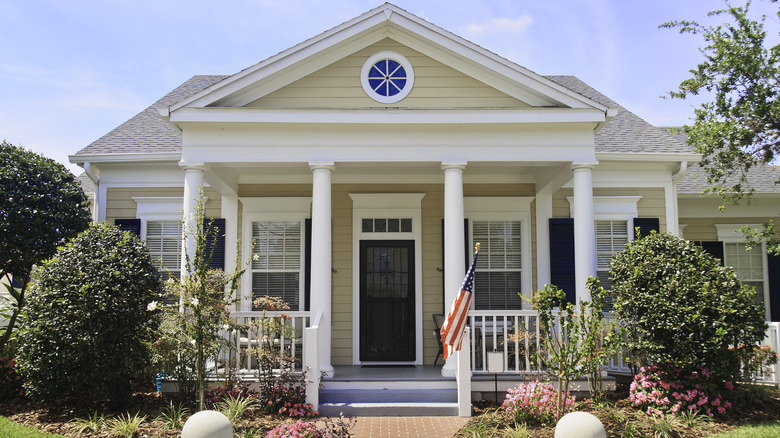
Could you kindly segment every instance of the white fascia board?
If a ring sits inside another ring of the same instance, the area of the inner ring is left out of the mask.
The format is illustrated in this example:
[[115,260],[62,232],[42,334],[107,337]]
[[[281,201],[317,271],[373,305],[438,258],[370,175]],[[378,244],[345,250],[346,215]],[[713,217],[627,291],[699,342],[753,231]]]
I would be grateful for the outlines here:
[[171,114],[171,122],[179,124],[190,123],[285,123],[308,124],[320,123],[335,124],[452,124],[551,123],[592,123],[597,124],[604,121],[606,114],[596,109],[548,108],[492,109],[432,109],[384,108],[347,110],[339,109],[304,109],[230,108],[183,108]]
[[69,162],[80,165],[85,162],[89,162],[94,164],[107,163],[124,163],[129,164],[133,163],[164,162],[178,162],[181,157],[181,152],[167,152],[163,153],[127,153],[105,154],[93,154],[69,155]]
[[700,154],[690,153],[601,153],[597,152],[596,156],[599,162],[619,161],[620,162],[641,162],[645,163],[650,162],[673,162],[678,163],[682,161],[687,161],[691,163],[700,161],[702,157]]

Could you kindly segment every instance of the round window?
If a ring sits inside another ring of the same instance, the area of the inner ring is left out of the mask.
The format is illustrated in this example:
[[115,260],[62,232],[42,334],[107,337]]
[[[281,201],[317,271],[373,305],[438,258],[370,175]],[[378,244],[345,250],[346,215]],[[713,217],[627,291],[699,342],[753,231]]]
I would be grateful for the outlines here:
[[397,102],[406,97],[411,90],[414,80],[414,73],[410,63],[404,56],[394,52],[385,51],[374,54],[364,63],[361,74],[361,80],[364,91],[373,99],[382,103],[392,103]]

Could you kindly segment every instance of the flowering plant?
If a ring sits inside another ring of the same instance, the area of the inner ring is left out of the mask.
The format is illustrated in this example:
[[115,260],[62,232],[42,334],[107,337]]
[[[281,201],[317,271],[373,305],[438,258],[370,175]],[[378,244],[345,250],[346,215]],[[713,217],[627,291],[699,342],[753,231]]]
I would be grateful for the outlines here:
[[4,400],[23,395],[22,382],[19,374],[14,371],[15,362],[13,356],[0,354],[0,400]]
[[[706,368],[701,368],[688,373],[676,368],[662,368],[654,365],[649,367],[642,367],[631,384],[629,399],[635,407],[642,408],[649,415],[663,416],[667,414],[694,416],[700,414],[705,414],[711,417],[717,414],[723,414],[731,407],[731,403],[725,399],[712,382],[710,371]],[[724,389],[733,390],[733,383],[728,381],[724,385]]]
[[311,423],[298,420],[297,422],[290,424],[281,424],[268,431],[265,438],[322,438],[322,435],[315,425]]
[[[551,423],[555,421],[556,406],[558,406],[557,393],[554,387],[549,383],[536,382],[522,383],[511,389],[507,392],[506,398],[501,407],[504,411],[513,416],[518,422],[535,421],[542,423]],[[575,397],[570,395],[567,391],[562,404],[564,408],[562,415],[571,411],[572,406],[575,402]]]

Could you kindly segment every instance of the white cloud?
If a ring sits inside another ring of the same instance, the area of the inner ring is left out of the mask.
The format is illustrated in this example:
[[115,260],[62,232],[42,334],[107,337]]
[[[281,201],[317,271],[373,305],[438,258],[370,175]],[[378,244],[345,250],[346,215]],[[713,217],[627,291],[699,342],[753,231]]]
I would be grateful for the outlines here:
[[533,17],[528,13],[524,13],[518,17],[513,19],[509,18],[501,17],[494,18],[487,22],[479,23],[474,23],[466,25],[466,34],[470,37],[494,33],[520,34],[526,31],[533,23]]

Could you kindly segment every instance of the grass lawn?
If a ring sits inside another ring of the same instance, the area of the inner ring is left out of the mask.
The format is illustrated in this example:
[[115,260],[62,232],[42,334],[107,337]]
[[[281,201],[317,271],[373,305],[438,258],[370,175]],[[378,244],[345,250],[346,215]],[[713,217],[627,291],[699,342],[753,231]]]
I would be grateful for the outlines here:
[[767,438],[780,437],[780,424],[776,423],[770,424],[742,426],[733,431],[725,432],[715,435],[716,438]]
[[35,429],[15,423],[5,417],[0,416],[0,438],[66,438],[61,435],[45,433]]

